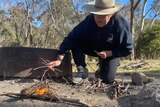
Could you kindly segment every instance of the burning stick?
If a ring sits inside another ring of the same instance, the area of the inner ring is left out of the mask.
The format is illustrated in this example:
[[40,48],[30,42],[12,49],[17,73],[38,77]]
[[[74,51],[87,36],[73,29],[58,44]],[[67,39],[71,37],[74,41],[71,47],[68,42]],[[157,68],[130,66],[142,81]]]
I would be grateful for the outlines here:
[[37,85],[36,89],[35,93],[36,91],[36,94],[43,95],[46,91],[47,93],[46,89],[47,91],[46,87],[42,87],[40,90]]
[[[40,89],[42,89],[42,87],[46,87],[47,86],[47,82],[43,82],[42,80],[41,82],[38,83],[31,86],[31,87],[28,88],[25,88],[25,89],[21,90],[21,93],[25,95],[33,95],[34,94],[42,93],[42,92],[40,92]],[[36,93],[36,92],[38,92]],[[39,88],[40,88],[40,89]]]

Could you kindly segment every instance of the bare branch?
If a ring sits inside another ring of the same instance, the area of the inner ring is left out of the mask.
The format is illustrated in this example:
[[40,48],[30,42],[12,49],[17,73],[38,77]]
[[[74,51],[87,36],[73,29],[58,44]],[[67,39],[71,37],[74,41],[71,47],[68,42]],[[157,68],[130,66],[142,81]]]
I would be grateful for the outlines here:
[[144,16],[145,18],[146,16],[156,5],[160,0],[157,0],[152,7],[148,10]]
[[135,10],[138,6],[139,5],[141,0],[138,0],[134,6],[133,9],[134,12]]

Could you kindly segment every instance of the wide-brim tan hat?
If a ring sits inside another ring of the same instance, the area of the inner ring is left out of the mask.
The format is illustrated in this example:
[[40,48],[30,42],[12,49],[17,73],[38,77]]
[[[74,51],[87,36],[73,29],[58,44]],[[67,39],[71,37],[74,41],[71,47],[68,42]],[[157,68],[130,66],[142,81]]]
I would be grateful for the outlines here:
[[83,10],[89,11],[89,12],[94,14],[101,15],[113,14],[119,11],[123,6],[121,5],[115,4],[115,0],[95,0],[97,1],[93,1],[88,3],[83,7],[85,9]]

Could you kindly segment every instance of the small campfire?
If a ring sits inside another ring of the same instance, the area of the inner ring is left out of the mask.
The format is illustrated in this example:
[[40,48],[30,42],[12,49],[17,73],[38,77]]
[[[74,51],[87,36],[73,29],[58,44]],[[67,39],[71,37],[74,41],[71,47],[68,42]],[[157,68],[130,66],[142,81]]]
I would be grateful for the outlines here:
[[[12,95],[23,96],[27,96],[29,98],[39,99],[41,100],[48,101],[52,101],[65,102],[72,103],[84,106],[88,106],[89,105],[84,103],[86,102],[83,102],[79,99],[67,98],[67,96],[63,96],[58,93],[57,94],[57,89],[55,88],[53,88],[55,82],[53,81],[51,77],[49,78],[51,79],[47,79],[45,76],[47,71],[49,71],[49,69],[47,65],[50,62],[47,60],[45,60],[41,58],[42,62],[44,65],[45,66],[41,66],[34,69],[35,70],[41,69],[42,68],[46,68],[46,69],[43,74],[41,78],[40,82],[36,83],[33,85],[29,87],[22,89],[20,93],[19,94],[15,93],[14,95],[14,93],[4,94],[2,95]],[[56,71],[55,72],[52,68],[51,70],[56,73],[57,78],[60,74],[62,77],[62,79],[66,81],[66,83],[70,83],[72,86],[73,84],[71,79],[67,78],[67,79],[64,77],[62,73],[64,71],[58,70],[60,69],[55,68]],[[69,81],[67,80],[69,79]]]
[[36,88],[36,94],[41,95],[45,94],[46,92],[47,94],[47,90],[46,87],[42,87],[39,89],[38,85]]
[[22,90],[21,91],[22,94],[27,95],[52,95],[56,93],[52,90],[56,90],[54,89],[50,86],[47,84],[50,84],[45,82],[41,82],[39,83],[38,83],[28,88],[26,88]]
[[65,102],[77,104],[81,106],[87,107],[90,105],[86,103],[81,101],[80,99],[68,98],[66,97],[68,96],[63,96],[59,94],[61,93],[57,93],[57,89],[55,89],[52,87],[54,83],[53,81],[47,80],[45,81],[42,82],[42,81],[36,84],[31,86],[31,87],[23,89],[22,91],[21,89],[21,95],[27,96],[29,98],[39,99],[41,100],[48,101],[52,102],[51,101],[63,102],[61,103]]

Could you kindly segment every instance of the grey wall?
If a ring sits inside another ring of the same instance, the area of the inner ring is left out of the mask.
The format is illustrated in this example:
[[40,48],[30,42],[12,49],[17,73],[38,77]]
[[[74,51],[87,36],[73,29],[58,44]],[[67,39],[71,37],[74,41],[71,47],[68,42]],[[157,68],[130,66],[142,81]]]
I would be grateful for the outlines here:
[[[47,68],[43,69],[33,70],[35,68],[39,66],[43,66],[42,61],[40,58],[44,58],[42,59],[51,61],[56,59],[57,57],[57,50],[48,49],[34,48],[14,47],[3,47],[1,48],[0,49],[0,76],[7,77],[40,77],[42,76],[44,72]],[[59,74],[58,76],[68,76],[72,74],[71,59],[70,53],[66,55],[61,65],[57,68],[63,71],[63,73],[55,72]],[[53,71],[49,70],[48,73],[53,77],[57,76]],[[48,76],[47,74],[46,76]]]

